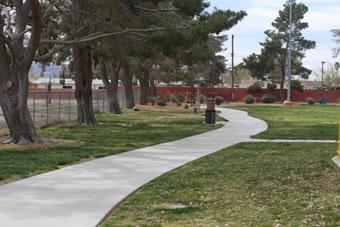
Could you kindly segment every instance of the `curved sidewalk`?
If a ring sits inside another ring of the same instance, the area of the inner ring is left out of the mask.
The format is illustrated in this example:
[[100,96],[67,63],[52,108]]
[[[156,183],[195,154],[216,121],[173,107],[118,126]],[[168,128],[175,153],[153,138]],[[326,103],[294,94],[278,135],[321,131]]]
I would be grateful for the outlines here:
[[267,129],[267,125],[264,121],[250,117],[246,112],[228,109],[217,109],[221,112],[220,116],[230,120],[223,127],[217,130],[180,140],[124,153],[80,164],[8,184],[0,187],[0,226],[13,227],[38,227],[42,226],[57,227],[94,227],[121,201],[140,187],[163,174],[190,162],[205,156],[241,142],[251,141],[250,136],[257,134]]

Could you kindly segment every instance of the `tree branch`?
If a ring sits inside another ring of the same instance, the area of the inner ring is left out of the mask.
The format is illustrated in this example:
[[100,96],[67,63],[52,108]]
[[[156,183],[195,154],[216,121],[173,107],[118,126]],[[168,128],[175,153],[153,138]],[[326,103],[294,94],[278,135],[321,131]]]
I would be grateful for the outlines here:
[[[12,38],[13,36],[11,28],[11,17],[10,12],[4,5],[0,5],[0,8],[4,11],[5,11],[7,19],[7,22],[5,26],[5,31],[6,35],[7,35]],[[1,14],[1,10],[0,12]]]
[[145,11],[150,12],[175,12],[180,10],[178,9],[174,9],[176,8],[171,9],[167,8],[153,9],[146,8],[141,6],[135,6],[135,8]]
[[109,87],[110,83],[107,76],[107,72],[106,63],[104,59],[102,58],[98,61],[100,61],[101,69],[102,72],[101,77],[103,82],[106,87]]
[[52,56],[53,58],[53,55],[60,51],[67,46],[63,45],[59,45],[61,46],[56,46],[47,54],[40,56],[35,56],[34,61],[44,61],[50,59]]
[[73,45],[78,44],[87,43],[101,39],[110,37],[115,36],[121,35],[133,32],[146,32],[159,31],[166,30],[166,28],[150,28],[146,29],[127,29],[123,31],[118,32],[114,32],[110,33],[102,34],[94,36],[87,37],[74,40],[68,40],[70,41],[64,40],[41,40],[40,43],[42,45],[46,44],[65,45]]
[[35,57],[37,49],[38,49],[40,45],[41,33],[41,20],[40,5],[38,0],[29,0],[29,2],[31,9],[33,20],[33,25],[32,32],[29,44],[25,51],[25,57],[24,61],[25,63],[26,69],[29,69]]

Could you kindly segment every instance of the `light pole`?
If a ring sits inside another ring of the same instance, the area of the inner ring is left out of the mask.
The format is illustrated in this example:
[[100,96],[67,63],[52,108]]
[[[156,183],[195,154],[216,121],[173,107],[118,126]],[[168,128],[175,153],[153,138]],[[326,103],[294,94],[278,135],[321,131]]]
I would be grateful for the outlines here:
[[234,35],[232,35],[232,101],[234,101],[235,97],[235,82],[234,67]]
[[292,46],[292,0],[290,0],[290,23],[289,40],[289,45],[288,62],[288,70],[287,68],[288,74],[288,88],[287,101],[290,102],[291,100],[291,68],[291,64]]
[[325,61],[322,61],[322,78],[321,93],[321,98],[323,98],[323,89],[324,85],[323,85],[324,71],[324,67]]

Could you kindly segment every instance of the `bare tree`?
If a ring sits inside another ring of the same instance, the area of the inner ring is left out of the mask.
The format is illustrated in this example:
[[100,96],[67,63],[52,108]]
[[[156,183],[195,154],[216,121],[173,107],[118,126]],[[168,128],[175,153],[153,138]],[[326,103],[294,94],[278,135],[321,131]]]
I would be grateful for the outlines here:
[[[336,44],[340,44],[340,29],[333,29],[332,31],[331,29],[332,36],[335,38],[334,41]],[[332,49],[333,53],[334,58],[335,57],[339,56],[340,52],[340,48],[338,47]]]

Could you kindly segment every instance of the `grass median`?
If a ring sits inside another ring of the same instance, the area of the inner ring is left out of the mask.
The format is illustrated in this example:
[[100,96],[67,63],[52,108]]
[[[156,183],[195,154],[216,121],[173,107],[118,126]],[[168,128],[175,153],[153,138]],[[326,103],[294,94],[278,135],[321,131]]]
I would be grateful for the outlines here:
[[0,184],[3,184],[34,175],[57,169],[69,165],[94,159],[112,155],[136,149],[180,139],[205,132],[211,130],[219,128],[219,125],[207,125],[203,124],[205,116],[194,114],[191,111],[181,110],[144,109],[139,112],[124,110],[124,115],[113,115],[102,113],[97,114],[98,125],[91,126],[67,125],[48,128],[40,131],[40,137],[73,140],[75,142],[70,144],[40,145],[16,146],[0,146]]

